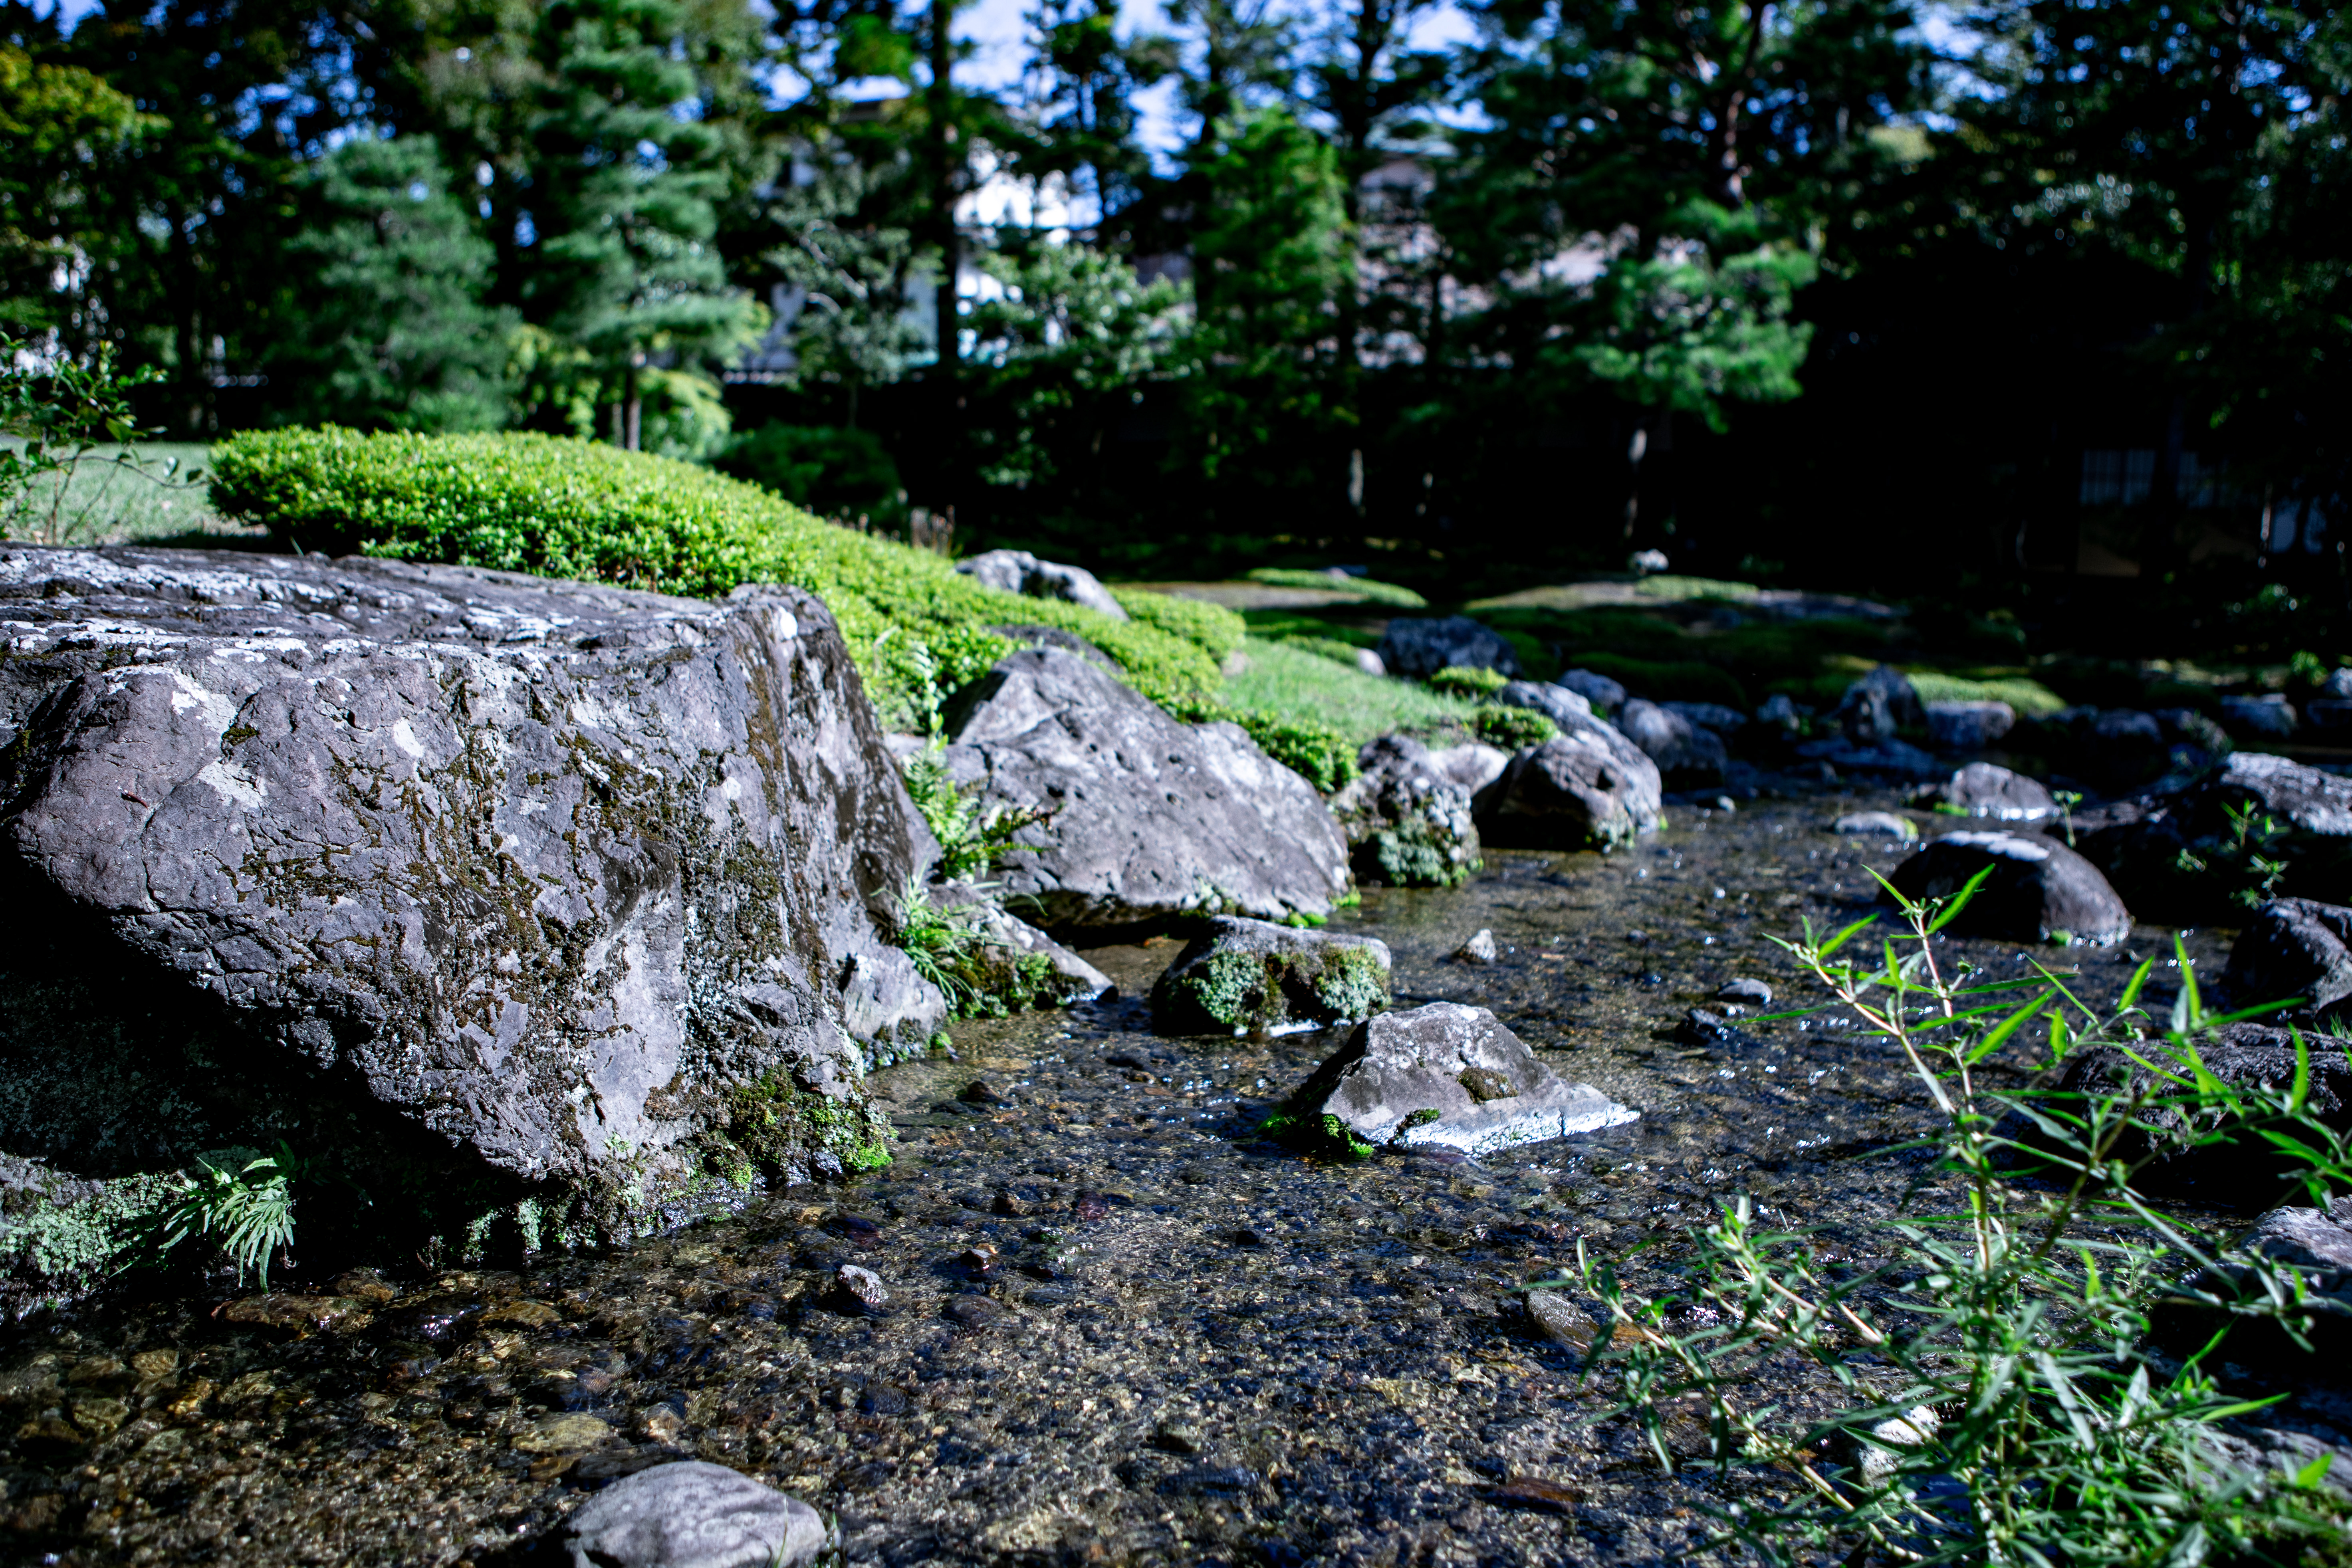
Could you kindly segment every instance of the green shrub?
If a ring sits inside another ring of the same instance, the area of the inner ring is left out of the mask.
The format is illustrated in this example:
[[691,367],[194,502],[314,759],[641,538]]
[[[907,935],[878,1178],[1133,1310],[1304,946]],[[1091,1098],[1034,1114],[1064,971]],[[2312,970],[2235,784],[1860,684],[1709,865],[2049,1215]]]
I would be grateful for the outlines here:
[[1496,670],[1482,667],[1450,666],[1429,677],[1428,683],[1433,689],[1473,700],[1486,697],[1508,683],[1509,678]]
[[773,422],[731,438],[712,463],[719,471],[760,486],[822,517],[846,519],[865,517],[877,523],[897,524],[904,521],[908,508],[897,463],[872,432],[825,426],[803,426]]
[[1509,752],[1541,744],[1556,738],[1559,731],[1548,716],[1533,710],[1487,704],[1474,710],[1469,720],[1472,731],[1481,741]]
[[818,522],[805,511],[756,487],[688,464],[590,442],[530,434],[437,437],[325,429],[240,434],[215,448],[213,498],[224,513],[268,525],[276,540],[300,548],[491,567],[712,597],[748,582],[782,582],[809,589],[831,607],[886,723],[912,724],[932,680],[953,687],[976,677],[1008,650],[986,627],[1007,623],[1052,625],[1087,637],[1119,661],[1129,684],[1161,702],[1216,689],[1219,660],[1240,643],[1242,622],[1218,606],[1129,593],[1125,624],[1061,601],[1027,598],[983,587],[931,552]]
[[1359,601],[1407,609],[1426,609],[1428,601],[1411,589],[1366,578],[1303,569],[1259,568],[1245,574],[1248,581],[1270,586],[1320,589],[1349,594]]

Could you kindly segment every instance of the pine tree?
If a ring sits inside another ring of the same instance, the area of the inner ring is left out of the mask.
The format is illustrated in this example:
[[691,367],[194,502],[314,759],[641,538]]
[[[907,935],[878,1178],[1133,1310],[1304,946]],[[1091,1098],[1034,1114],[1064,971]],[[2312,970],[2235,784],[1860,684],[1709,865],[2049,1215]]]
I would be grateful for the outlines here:
[[431,138],[350,140],[309,169],[300,193],[306,225],[288,248],[297,274],[290,325],[272,360],[272,374],[298,376],[305,388],[304,419],[362,426],[435,430],[498,428],[509,416],[508,360],[515,314],[485,304],[496,254],[450,190],[450,177]]

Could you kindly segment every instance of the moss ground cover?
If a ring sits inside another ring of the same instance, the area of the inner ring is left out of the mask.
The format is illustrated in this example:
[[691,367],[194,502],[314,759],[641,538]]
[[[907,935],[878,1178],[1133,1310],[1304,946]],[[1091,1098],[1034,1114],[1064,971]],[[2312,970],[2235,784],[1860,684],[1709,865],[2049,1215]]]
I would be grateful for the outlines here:
[[1370,676],[1306,648],[1252,636],[1242,647],[1249,666],[1225,682],[1223,700],[1234,708],[1328,726],[1357,744],[1390,731],[1431,725],[1451,719],[1467,721],[1476,704],[1414,683]]

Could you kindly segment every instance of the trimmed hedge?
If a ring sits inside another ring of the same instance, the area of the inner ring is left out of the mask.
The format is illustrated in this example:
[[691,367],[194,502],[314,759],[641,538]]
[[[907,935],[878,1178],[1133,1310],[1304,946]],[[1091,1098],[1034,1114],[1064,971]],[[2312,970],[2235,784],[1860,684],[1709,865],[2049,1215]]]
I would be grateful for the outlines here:
[[1218,662],[1242,641],[1241,618],[1213,605],[1130,592],[1118,595],[1134,619],[1124,624],[1062,601],[1028,598],[983,587],[931,552],[827,525],[761,488],[682,462],[586,441],[531,434],[432,437],[329,428],[245,433],[213,449],[213,502],[224,514],[266,524],[277,542],[311,551],[462,563],[715,598],[745,582],[775,581],[803,587],[824,599],[838,619],[870,693],[889,723],[916,728],[935,695],[977,677],[1007,650],[990,625],[1048,624],[1086,637],[1123,665],[1129,684],[1163,704],[1207,697],[1220,687]]

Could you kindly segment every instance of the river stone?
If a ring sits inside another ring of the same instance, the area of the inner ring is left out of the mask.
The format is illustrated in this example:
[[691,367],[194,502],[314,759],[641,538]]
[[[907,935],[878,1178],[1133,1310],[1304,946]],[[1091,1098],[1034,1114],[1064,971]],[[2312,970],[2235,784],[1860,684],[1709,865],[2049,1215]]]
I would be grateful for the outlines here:
[[1497,705],[1524,709],[1544,714],[1563,731],[1593,715],[1591,703],[1578,693],[1555,684],[1524,680],[1507,682],[1494,691],[1486,700]]
[[1282,1035],[1368,1018],[1389,1005],[1391,956],[1387,946],[1377,939],[1297,929],[1236,917],[1215,917],[1162,974],[1152,994],[1155,1028],[1169,1034]]
[[1376,650],[1388,674],[1423,679],[1448,668],[1492,668],[1507,675],[1517,675],[1519,668],[1513,647],[1498,632],[1464,616],[1443,617],[1398,617],[1390,621]]
[[593,1496],[565,1521],[560,1534],[574,1568],[788,1568],[812,1561],[831,1543],[832,1532],[816,1509],[722,1466],[698,1460],[683,1460],[636,1471]]
[[1696,727],[1712,731],[1727,741],[1743,729],[1748,721],[1747,716],[1736,709],[1715,703],[1668,700],[1658,705]]
[[1720,783],[1728,759],[1724,742],[1715,731],[1698,727],[1679,713],[1638,698],[1626,701],[1613,721],[1620,731],[1651,758],[1666,782],[1681,784]]
[[991,588],[1031,597],[1059,599],[1101,614],[1113,620],[1128,621],[1128,613],[1091,573],[1080,567],[1045,561],[1026,551],[995,550],[959,561],[955,570]]
[[[91,550],[0,550],[0,728],[10,809],[0,840],[8,937],[0,965],[0,1154],[34,1184],[153,1181],[205,1150],[290,1143],[362,1187],[534,1205],[530,1223],[563,1215],[626,1231],[633,1205],[698,1173],[747,1084],[772,1084],[781,1115],[761,1156],[805,1177],[866,1121],[860,1045],[923,1039],[943,1018],[944,1001],[880,935],[887,900],[936,857],[826,608],[797,589],[746,588],[719,604],[466,568],[123,547]],[[332,1182],[306,1202],[306,1229],[326,1239],[335,1215]],[[422,1202],[402,1222],[471,1224]],[[793,1103],[843,1106],[803,1127]]]
[[1614,850],[1663,825],[1663,788],[1657,764],[1616,729],[1594,718],[1573,716],[1558,738],[1516,754],[1503,774],[1473,802],[1482,834],[1492,842],[1535,847]]
[[[1438,754],[1410,737],[1390,734],[1368,742],[1358,753],[1360,774],[1332,797],[1329,807],[1352,847],[1351,858],[1357,876],[1365,882],[1395,886],[1454,886],[1479,868],[1481,847],[1472,811],[1473,795],[1494,773],[1467,785],[1444,772],[1447,763],[1474,763],[1470,777],[1484,772],[1485,756],[1463,760],[1453,753],[1472,749],[1457,747]],[[1481,746],[1475,749],[1496,760],[1495,774],[1507,760],[1497,749]]]
[[1023,830],[996,874],[1005,901],[1050,929],[1117,926],[1196,912],[1237,912],[1259,919],[1325,918],[1349,889],[1348,844],[1330,811],[1306,780],[1270,758],[1232,722],[1186,726],[1076,655],[1041,647],[1009,656],[950,703],[946,765],[956,783],[975,786],[980,805],[1052,809],[1051,820]]
[[1553,684],[1583,698],[1594,712],[1604,715],[1612,711],[1626,700],[1629,693],[1622,684],[1601,674],[1585,668],[1572,668],[1556,677]]
[[2006,736],[2016,724],[2016,711],[2010,704],[1998,700],[1930,701],[1924,705],[1925,721],[1932,743],[1939,750],[1966,752],[1984,749]]
[[2275,693],[2257,697],[2226,696],[2221,699],[2221,721],[2229,731],[2262,739],[2283,739],[2292,736],[2299,725],[2296,711],[2284,696]]
[[2234,942],[2221,984],[2234,1006],[2252,1006],[2297,997],[2323,1017],[2344,1016],[2352,1007],[2352,909],[2303,899],[2279,899],[2263,904]]
[[2038,781],[1994,763],[1971,763],[1956,771],[1946,782],[1925,792],[1926,796],[1965,816],[2015,822],[2037,822],[2058,816],[2057,803],[2047,788]]
[[1954,894],[1979,871],[1990,868],[1992,873],[1955,922],[1956,929],[2006,940],[2045,941],[2063,931],[2070,940],[2106,945],[2128,936],[2133,918],[2096,867],[2056,840],[2026,832],[1971,831],[1948,835],[1928,844],[1896,868],[1889,881],[1903,895],[1916,900]]
[[1307,1119],[1335,1115],[1359,1136],[1372,1143],[1432,1146],[1475,1154],[1600,1130],[1637,1119],[1639,1112],[1615,1103],[1590,1085],[1568,1083],[1538,1059],[1488,1009],[1449,1003],[1433,1003],[1409,1011],[1379,1015],[1356,1028],[1289,1103],[1292,1113]]
[[1035,927],[1005,911],[991,896],[969,883],[948,883],[929,889],[931,906],[941,910],[964,910],[971,934],[980,948],[983,983],[1014,984],[1014,977],[1001,971],[1026,958],[1043,959],[1053,978],[1035,996],[1034,1006],[1054,1007],[1102,998],[1117,989],[1110,978],[1086,959]]
[[1893,812],[1873,811],[1843,815],[1834,820],[1832,830],[1839,835],[1866,837],[1891,837],[1906,842],[1917,839],[1920,833],[1916,824],[1909,819]]
[[2273,893],[2352,906],[2352,780],[2270,753],[2235,752],[2182,784],[2076,814],[2076,844],[2145,915],[2178,923],[2236,923],[2244,911],[2241,897],[2253,880],[2231,812],[2244,814],[2261,838],[2265,822],[2274,828],[2260,852],[2286,865]]
[[1906,675],[1890,665],[1880,665],[1847,687],[1835,715],[1847,738],[1864,747],[1892,739],[1899,729],[1916,727],[1924,721],[1924,711],[1916,689]]

